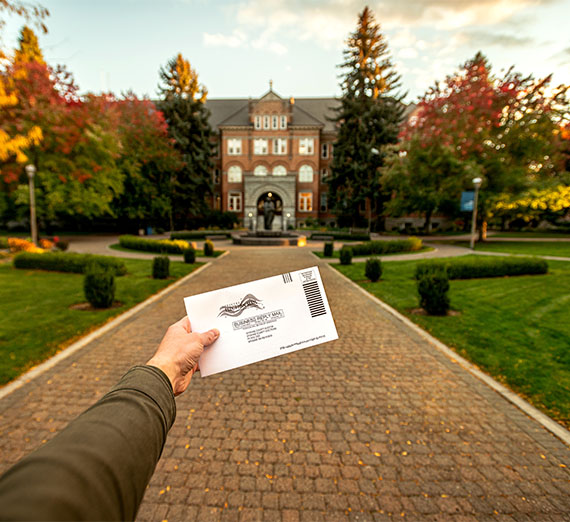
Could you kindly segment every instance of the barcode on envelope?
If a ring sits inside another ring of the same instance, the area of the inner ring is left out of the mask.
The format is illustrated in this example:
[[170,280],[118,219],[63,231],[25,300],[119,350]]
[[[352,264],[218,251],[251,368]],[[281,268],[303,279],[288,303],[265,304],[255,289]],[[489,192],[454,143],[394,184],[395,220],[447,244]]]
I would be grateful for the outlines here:
[[285,284],[290,283],[292,283],[293,280],[292,277],[290,273],[284,273],[286,274],[282,274],[283,279]]
[[307,301],[309,308],[310,313],[312,318],[327,314],[322,297],[317,281],[310,281],[302,285]]

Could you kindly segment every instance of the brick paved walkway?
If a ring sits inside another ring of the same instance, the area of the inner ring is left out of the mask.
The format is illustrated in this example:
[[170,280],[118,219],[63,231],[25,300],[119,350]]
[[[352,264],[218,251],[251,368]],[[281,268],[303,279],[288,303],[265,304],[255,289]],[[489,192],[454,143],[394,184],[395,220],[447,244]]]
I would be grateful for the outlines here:
[[[484,520],[549,521],[570,519],[569,448],[486,386],[402,326],[323,264],[321,271],[341,339],[337,341],[204,379],[195,378],[188,392],[177,400],[178,416],[139,513],[138,520],[311,520]],[[304,249],[235,250],[154,305],[0,402],[0,472],[50,437],[106,391],[132,364],[144,362],[151,356],[167,325],[184,315],[183,296],[315,264],[317,260]]]

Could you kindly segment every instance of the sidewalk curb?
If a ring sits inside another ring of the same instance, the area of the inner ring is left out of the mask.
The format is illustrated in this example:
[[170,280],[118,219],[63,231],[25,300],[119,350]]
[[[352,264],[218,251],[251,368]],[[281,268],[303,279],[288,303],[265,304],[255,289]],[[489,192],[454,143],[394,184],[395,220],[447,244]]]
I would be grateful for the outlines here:
[[[94,331],[88,334],[42,363],[36,366],[0,389],[0,401],[13,392],[53,367],[60,362],[86,346],[90,343],[118,326],[138,313],[149,305],[157,301],[192,278],[202,271],[211,266],[212,260],[197,269],[131,308]],[[216,258],[219,259],[228,254],[229,250]]]
[[328,268],[337,274],[395,318],[401,322],[446,355],[452,362],[456,363],[476,377],[517,407],[534,420],[541,424],[544,428],[570,446],[570,432],[526,401],[488,375],[481,371],[473,364],[462,357],[446,345],[418,326],[402,314],[362,288],[351,280],[346,276],[328,264],[325,264]]

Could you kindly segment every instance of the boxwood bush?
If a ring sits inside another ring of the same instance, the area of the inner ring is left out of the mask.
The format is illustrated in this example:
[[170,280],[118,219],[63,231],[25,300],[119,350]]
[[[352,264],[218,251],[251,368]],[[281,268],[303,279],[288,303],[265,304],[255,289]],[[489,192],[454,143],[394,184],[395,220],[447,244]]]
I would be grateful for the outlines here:
[[365,276],[372,282],[377,282],[380,278],[382,274],[382,267],[380,259],[376,258],[370,258],[366,260],[365,267]]
[[546,274],[548,271],[548,265],[545,259],[533,257],[503,256],[477,256],[473,257],[460,257],[448,259],[437,259],[420,262],[416,267],[415,278],[419,279],[423,274],[443,269],[447,271],[449,279],[462,279],[485,278],[524,275],[529,275]]
[[172,232],[170,236],[170,240],[184,240],[203,239],[207,236],[218,236],[228,238],[231,232],[219,230],[202,230],[200,231],[184,231]]
[[122,247],[134,250],[149,252],[176,254],[182,254],[184,250],[186,250],[192,246],[188,241],[178,240],[159,240],[147,239],[131,235],[124,235],[119,237],[119,243]]
[[184,262],[188,264],[191,264],[195,263],[196,257],[196,252],[193,248],[189,248],[189,249],[184,250],[183,254],[184,256]]
[[170,259],[166,256],[158,256],[153,258],[152,271],[152,275],[154,279],[165,279],[169,277]]
[[115,295],[115,277],[112,271],[107,267],[103,267],[96,263],[90,263],[86,269],[84,281],[84,293],[86,298],[91,305],[96,308],[109,308],[113,303]]
[[346,245],[345,245],[341,248],[340,253],[340,264],[345,265],[349,265],[352,263],[353,251],[351,247]]
[[13,262],[14,267],[20,269],[36,269],[52,271],[79,273],[85,273],[88,266],[94,263],[102,267],[110,270],[114,275],[121,276],[126,274],[127,270],[123,261],[117,258],[106,256],[87,254],[56,252],[36,253],[21,252],[15,256]]
[[413,237],[408,239],[398,240],[379,240],[350,245],[353,250],[354,256],[378,255],[402,252],[410,252],[420,250],[422,247],[422,243],[421,239]]
[[331,257],[333,256],[334,248],[334,243],[332,242],[326,242],[324,245],[324,251],[323,253],[324,257]]
[[446,315],[450,304],[448,293],[449,289],[449,284],[448,275],[444,267],[438,267],[440,268],[425,272],[421,274],[417,281],[417,288],[420,299],[420,305],[429,315]]
[[205,256],[210,257],[214,255],[214,245],[212,241],[210,240],[206,240],[204,244],[203,250]]

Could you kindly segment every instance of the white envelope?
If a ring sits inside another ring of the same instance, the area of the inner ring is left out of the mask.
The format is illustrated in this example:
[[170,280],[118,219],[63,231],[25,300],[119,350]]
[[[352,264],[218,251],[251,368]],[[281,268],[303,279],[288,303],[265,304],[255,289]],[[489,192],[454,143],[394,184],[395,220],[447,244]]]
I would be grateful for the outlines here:
[[318,268],[312,267],[188,297],[184,301],[193,331],[203,332],[216,327],[220,332],[220,336],[216,342],[205,349],[199,361],[200,371],[203,377],[288,353],[337,339],[337,333]]

